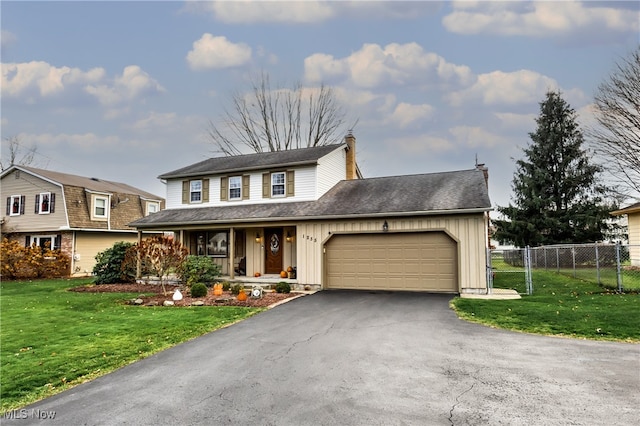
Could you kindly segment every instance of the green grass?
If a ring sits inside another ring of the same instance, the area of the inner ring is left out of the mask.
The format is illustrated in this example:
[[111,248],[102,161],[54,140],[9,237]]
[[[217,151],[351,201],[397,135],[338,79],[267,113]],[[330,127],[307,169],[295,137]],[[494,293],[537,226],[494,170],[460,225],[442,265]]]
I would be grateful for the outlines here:
[[[521,299],[511,300],[490,300],[455,298],[451,303],[453,308],[461,318],[491,326],[530,333],[601,340],[610,340],[632,342],[640,342],[640,295],[636,293],[619,294],[590,282],[586,282],[549,271],[533,271],[534,295],[524,295]],[[502,277],[507,274],[496,273],[496,277]]]
[[66,289],[91,282],[86,280],[41,280],[30,282],[2,282],[0,297],[0,384],[0,411],[4,412],[55,394],[72,386],[105,374],[125,365],[208,332],[238,321],[261,310],[239,307],[185,307],[177,308],[132,306],[123,302],[138,294],[116,293],[80,293],[67,291]]

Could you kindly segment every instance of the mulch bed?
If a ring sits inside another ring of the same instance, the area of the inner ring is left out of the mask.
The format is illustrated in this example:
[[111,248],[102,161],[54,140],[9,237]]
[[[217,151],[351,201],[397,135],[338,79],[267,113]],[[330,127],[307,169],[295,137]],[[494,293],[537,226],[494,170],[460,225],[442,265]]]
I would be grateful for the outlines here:
[[[241,301],[237,300],[236,296],[229,292],[223,292],[222,296],[213,296],[213,289],[210,288],[207,296],[198,298],[191,298],[188,289],[179,289],[183,295],[183,299],[179,301],[175,301],[175,306],[191,306],[193,302],[202,301],[205,306],[233,306],[256,307],[267,307],[283,300],[299,296],[302,293],[280,293],[265,291],[262,298],[254,298],[249,295],[247,301]],[[165,301],[173,301],[172,296],[174,292],[180,286],[170,285],[164,285],[167,291],[167,295],[162,295],[162,286],[150,284],[135,284],[123,283],[121,284],[109,284],[89,285],[81,286],[70,289],[70,291],[79,292],[89,292],[98,293],[103,292],[136,293],[143,302],[141,306],[162,306]]]

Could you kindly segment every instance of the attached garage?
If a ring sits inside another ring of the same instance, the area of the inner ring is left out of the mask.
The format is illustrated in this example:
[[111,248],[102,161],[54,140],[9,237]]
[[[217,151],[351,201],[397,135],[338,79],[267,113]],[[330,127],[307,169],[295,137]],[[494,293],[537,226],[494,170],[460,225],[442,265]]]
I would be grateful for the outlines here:
[[333,235],[325,244],[326,289],[348,289],[445,292],[456,293],[460,291],[458,285],[458,268],[457,243],[444,232],[411,232],[364,234],[343,234]]

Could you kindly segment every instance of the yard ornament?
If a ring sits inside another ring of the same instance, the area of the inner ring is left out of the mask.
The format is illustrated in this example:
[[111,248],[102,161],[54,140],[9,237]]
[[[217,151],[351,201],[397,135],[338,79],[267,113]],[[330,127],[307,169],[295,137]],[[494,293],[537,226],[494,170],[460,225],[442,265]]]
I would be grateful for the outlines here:
[[182,294],[179,290],[180,289],[176,289],[172,297],[174,301],[179,301],[183,299],[183,295]]

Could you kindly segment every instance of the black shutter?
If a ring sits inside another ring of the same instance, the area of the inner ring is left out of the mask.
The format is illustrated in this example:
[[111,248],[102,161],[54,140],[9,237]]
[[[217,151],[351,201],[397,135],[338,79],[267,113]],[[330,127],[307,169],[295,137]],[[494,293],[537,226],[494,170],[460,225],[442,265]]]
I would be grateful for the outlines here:
[[25,210],[25,202],[26,198],[23,194],[20,199],[21,203],[20,209],[20,213],[21,215],[24,214]]
[[27,235],[26,237],[25,235],[25,247],[30,247],[31,243],[31,237]]
[[35,196],[35,208],[34,213],[38,214],[39,212],[39,203],[40,195],[38,194],[36,195]]
[[9,216],[11,212],[11,197],[7,197],[6,210],[6,215]]
[[54,246],[50,249],[54,250],[58,250],[61,249],[61,240],[62,236],[63,235],[59,234],[55,236]]
[[54,213],[55,211],[55,193],[51,193],[50,196],[50,213]]

